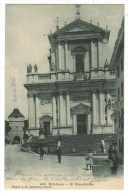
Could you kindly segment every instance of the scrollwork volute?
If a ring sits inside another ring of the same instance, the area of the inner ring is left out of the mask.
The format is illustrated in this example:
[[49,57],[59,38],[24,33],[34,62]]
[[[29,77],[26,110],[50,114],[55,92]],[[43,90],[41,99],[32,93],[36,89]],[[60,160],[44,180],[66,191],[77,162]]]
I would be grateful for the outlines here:
[[30,91],[27,95],[28,98],[33,98],[33,93],[30,93]]

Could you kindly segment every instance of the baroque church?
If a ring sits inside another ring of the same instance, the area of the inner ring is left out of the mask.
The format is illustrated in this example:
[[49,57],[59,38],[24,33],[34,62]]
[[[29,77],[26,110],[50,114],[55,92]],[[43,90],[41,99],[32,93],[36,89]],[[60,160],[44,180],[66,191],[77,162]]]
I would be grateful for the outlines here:
[[26,76],[27,80],[25,85],[24,85],[27,90],[28,104],[29,130],[32,135],[39,135],[39,128],[42,127],[45,129],[45,135],[67,135],[90,134],[107,134],[114,133],[114,121],[112,117],[112,111],[107,108],[108,100],[115,101],[115,71],[109,68],[109,64],[107,60],[107,48],[109,40],[110,32],[107,28],[105,29],[88,22],[81,20],[79,11],[77,13],[77,17],[74,21],[60,29],[57,24],[57,30],[53,33],[49,34],[48,37],[50,44],[50,55],[48,56],[49,64],[49,73],[42,74],[38,73],[36,64],[34,68],[35,70],[33,73],[31,65],[28,68],[28,72]]

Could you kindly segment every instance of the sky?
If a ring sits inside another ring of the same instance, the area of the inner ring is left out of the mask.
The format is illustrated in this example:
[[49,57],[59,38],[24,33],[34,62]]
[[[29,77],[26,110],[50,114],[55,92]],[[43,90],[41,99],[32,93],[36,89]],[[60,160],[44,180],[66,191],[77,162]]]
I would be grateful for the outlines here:
[[[36,5],[28,4],[27,5],[21,4],[17,5],[11,4],[7,4],[5,10],[5,119],[8,120],[8,115],[13,111],[14,107],[13,96],[14,94],[13,89],[14,89],[11,85],[11,79],[15,76],[16,83],[17,105],[20,111],[25,117],[27,120],[28,116],[27,91],[24,86],[26,82],[27,64],[31,64],[33,67],[36,63],[38,67],[38,73],[45,73],[49,72],[49,66],[47,57],[49,53],[50,45],[47,35],[52,31],[52,34],[56,29],[56,17],[59,17],[59,28],[61,28],[66,24],[70,23],[76,19],[76,9],[73,4],[69,5],[63,4],[65,5],[52,5],[34,4]],[[87,22],[91,20],[95,26],[99,21],[99,26],[106,29],[106,25],[110,31],[110,35],[108,47],[108,62],[110,60],[118,33],[121,26],[121,22],[123,18],[124,14],[124,6],[120,4],[110,5],[111,4],[97,5],[94,4],[88,5],[83,4],[80,9],[81,19]]]

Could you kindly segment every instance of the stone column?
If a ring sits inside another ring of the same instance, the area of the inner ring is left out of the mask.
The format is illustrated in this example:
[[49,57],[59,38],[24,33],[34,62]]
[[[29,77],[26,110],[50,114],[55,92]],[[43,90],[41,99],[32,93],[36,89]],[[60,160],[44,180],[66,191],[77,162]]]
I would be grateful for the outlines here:
[[99,93],[100,99],[99,97],[100,101],[100,105],[99,103],[100,107],[100,123],[102,126],[103,122],[104,113],[103,115],[104,112],[103,109],[104,109],[103,100],[103,92],[104,91],[100,90],[100,95]]
[[52,112],[53,120],[53,125],[54,127],[57,126],[57,122],[56,124],[57,119],[56,114],[56,101],[55,94],[53,94],[52,108]]
[[76,114],[73,113],[73,133],[76,134],[77,133],[77,129],[76,118]]
[[96,124],[96,96],[95,91],[94,89],[92,95],[92,99],[93,103],[92,101],[93,107],[93,124]]
[[98,59],[98,67],[101,67],[101,44],[99,39],[98,41],[98,52],[97,53],[98,57],[97,55]]
[[105,95],[104,93],[105,93],[104,89],[102,95],[103,107],[103,124],[107,124],[105,122],[105,97],[104,99]]
[[93,44],[93,40],[91,40],[91,68],[94,68],[94,55]]
[[60,70],[62,68],[61,65],[61,49],[60,42],[58,42],[58,69]]
[[34,100],[33,93],[29,93],[28,96],[29,106],[28,104],[29,107],[28,108],[29,122],[29,127],[35,127],[35,104]]
[[84,73],[86,70],[86,65],[87,67],[86,60],[86,55],[84,53]]
[[65,41],[65,69],[68,69],[68,54],[67,41]]
[[31,119],[30,110],[30,100],[31,94],[29,93],[27,94],[28,106],[28,118],[29,126],[30,128],[31,120],[30,117]]
[[73,55],[73,71],[76,72],[76,65],[75,62],[76,64],[75,59],[75,55]]
[[39,127],[39,94],[35,94],[35,99],[36,107],[35,111],[36,115],[36,127]]
[[[111,117],[110,114],[111,116],[111,111],[107,108],[107,124],[111,124]],[[108,101],[110,98],[109,89],[107,92],[107,103],[108,105]]]
[[91,130],[91,115],[89,111],[88,114],[88,130],[87,134],[90,134]]
[[59,92],[59,125],[62,126],[63,120],[63,105],[62,92]]
[[54,53],[51,53],[51,65],[53,69],[54,72],[55,70],[55,58]]
[[69,92],[67,92],[66,97],[66,112],[67,110],[66,115],[66,123],[68,127],[70,124],[70,103]]

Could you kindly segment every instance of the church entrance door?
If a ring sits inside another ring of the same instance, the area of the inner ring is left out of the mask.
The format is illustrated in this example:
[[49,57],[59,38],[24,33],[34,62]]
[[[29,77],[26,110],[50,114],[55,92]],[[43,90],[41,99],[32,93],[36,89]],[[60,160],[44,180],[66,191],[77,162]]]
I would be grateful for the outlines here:
[[86,123],[86,114],[78,114],[77,117],[77,134],[87,134]]
[[50,135],[50,122],[43,122],[43,126],[45,130],[45,136]]

